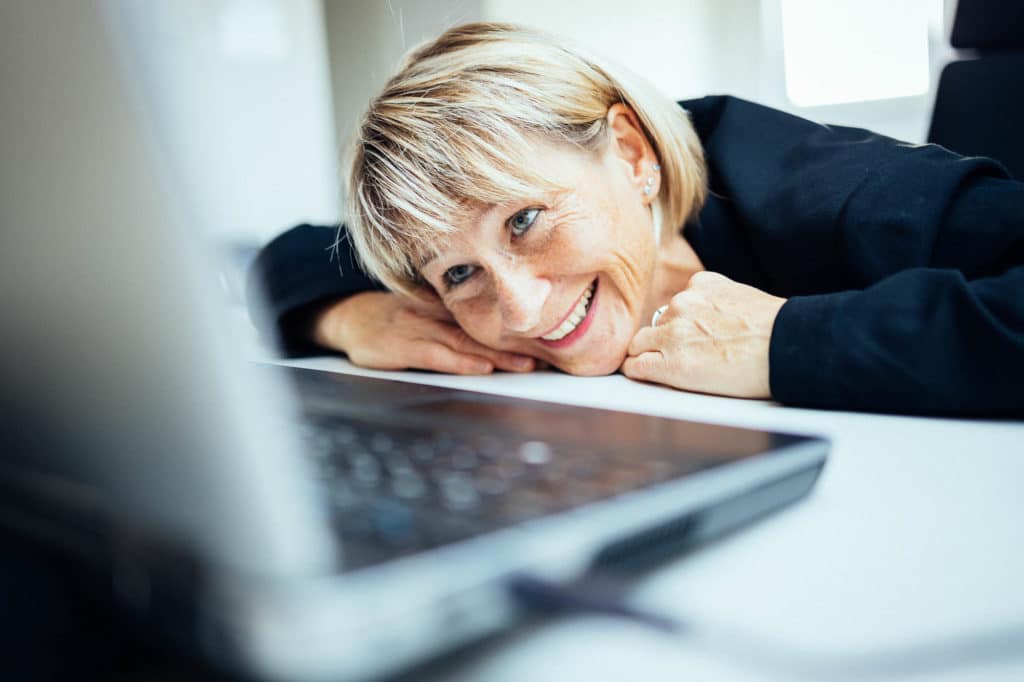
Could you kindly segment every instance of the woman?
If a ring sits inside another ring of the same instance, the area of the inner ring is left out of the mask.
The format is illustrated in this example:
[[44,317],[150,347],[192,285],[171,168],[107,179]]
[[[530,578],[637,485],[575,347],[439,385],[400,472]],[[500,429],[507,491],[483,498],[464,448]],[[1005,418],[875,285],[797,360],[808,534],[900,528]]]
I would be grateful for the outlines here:
[[615,373],[682,389],[821,407],[943,413],[1009,413],[1024,407],[1018,388],[1024,381],[1024,188],[992,160],[960,157],[938,147],[907,145],[857,129],[823,126],[731,97],[711,97],[675,104],[615,67],[528,28],[480,22],[457,27],[413,52],[368,109],[352,145],[346,225],[337,240],[334,229],[298,226],[266,246],[252,270],[250,291],[266,293],[271,306],[262,328],[280,336],[291,353],[326,348],[346,352],[353,363],[381,369],[418,368],[447,372],[530,371],[538,359],[575,375]]

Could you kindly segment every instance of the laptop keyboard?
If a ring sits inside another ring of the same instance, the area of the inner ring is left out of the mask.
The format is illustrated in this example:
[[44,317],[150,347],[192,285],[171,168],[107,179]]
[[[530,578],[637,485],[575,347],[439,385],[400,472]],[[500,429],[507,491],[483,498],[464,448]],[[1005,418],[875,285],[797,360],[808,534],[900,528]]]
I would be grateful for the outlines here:
[[634,457],[633,453],[574,449],[570,446],[485,433],[466,433],[382,425],[350,419],[326,418],[303,425],[302,436],[332,510],[333,521],[341,537],[346,567],[350,570],[463,539],[683,475],[700,463],[692,460]]

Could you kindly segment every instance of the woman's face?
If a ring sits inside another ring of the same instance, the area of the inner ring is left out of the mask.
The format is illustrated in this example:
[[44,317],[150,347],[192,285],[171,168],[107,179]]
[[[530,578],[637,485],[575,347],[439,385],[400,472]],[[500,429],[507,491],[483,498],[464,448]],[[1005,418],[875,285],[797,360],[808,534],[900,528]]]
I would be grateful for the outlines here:
[[[526,197],[508,204],[483,206],[458,226],[455,234],[442,247],[440,256],[423,266],[422,273],[459,324],[471,337],[491,347],[533,356],[575,375],[603,375],[619,369],[630,341],[644,320],[657,255],[650,203],[657,194],[659,177],[652,167],[657,161],[631,110],[616,104],[609,112],[610,141],[603,152],[593,154],[570,149],[538,145],[531,157],[570,190],[552,196]],[[654,177],[653,191],[646,195],[642,191],[648,177]]]

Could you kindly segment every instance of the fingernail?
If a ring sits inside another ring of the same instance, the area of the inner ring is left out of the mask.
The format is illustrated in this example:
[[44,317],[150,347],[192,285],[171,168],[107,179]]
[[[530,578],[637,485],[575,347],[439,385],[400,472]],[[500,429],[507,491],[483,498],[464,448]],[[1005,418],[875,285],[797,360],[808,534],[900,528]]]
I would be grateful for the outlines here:
[[478,374],[483,374],[490,373],[494,370],[490,363],[482,362],[475,362],[472,366],[474,372]]
[[518,356],[512,356],[511,361],[513,365],[517,368],[522,369],[528,369],[532,367],[534,362],[532,358],[528,357]]

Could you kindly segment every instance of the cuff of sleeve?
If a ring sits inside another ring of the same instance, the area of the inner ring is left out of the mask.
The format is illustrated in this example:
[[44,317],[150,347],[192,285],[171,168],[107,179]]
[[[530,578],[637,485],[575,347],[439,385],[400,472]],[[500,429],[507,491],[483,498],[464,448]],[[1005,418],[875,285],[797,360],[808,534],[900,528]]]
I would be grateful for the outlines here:
[[838,340],[834,338],[834,324],[843,301],[857,292],[845,292],[834,294],[792,297],[782,306],[774,323],[769,348],[769,380],[772,398],[781,403],[819,407],[841,407],[844,403],[844,386],[839,365]]
[[317,311],[332,301],[357,293],[382,287],[359,270],[354,261],[331,250],[338,236],[334,228],[303,224],[282,233],[263,248],[249,269],[247,278],[246,297],[250,317],[264,339],[286,356],[322,354],[328,351],[315,345],[309,337],[311,320]]

